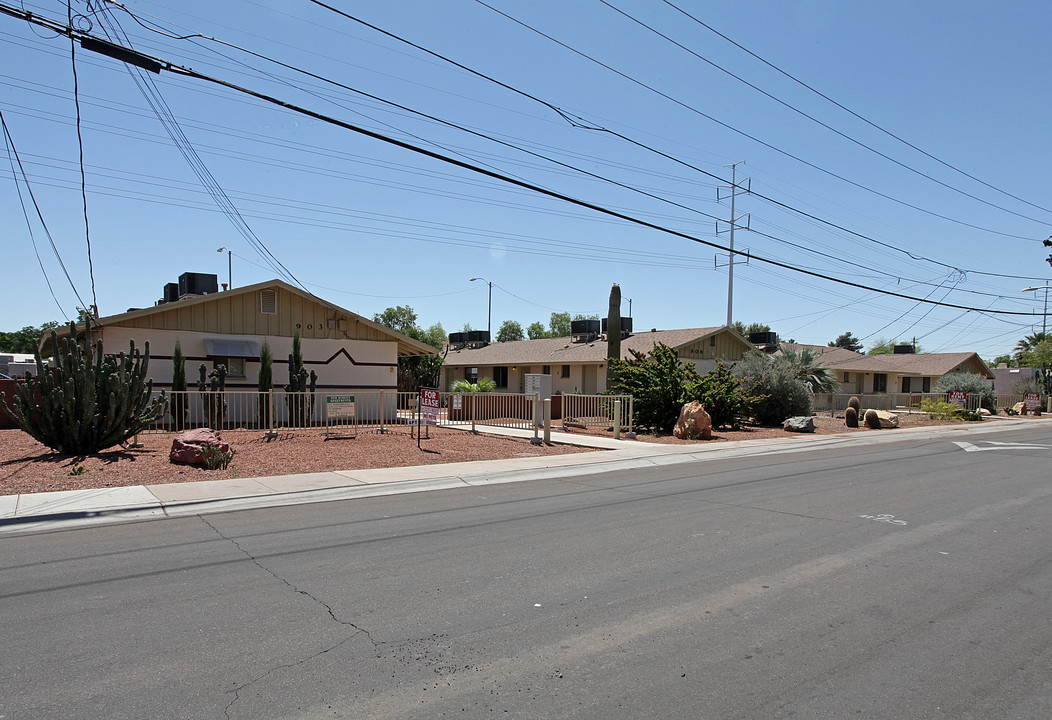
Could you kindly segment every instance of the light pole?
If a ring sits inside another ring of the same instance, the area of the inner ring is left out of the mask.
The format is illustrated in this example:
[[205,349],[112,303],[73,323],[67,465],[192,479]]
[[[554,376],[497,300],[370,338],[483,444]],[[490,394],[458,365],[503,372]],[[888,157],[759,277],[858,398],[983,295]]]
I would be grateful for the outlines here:
[[491,327],[492,315],[492,292],[493,282],[487,280],[481,277],[474,277],[469,279],[472,281],[482,281],[487,283],[489,287],[488,300],[488,317],[487,332],[490,333],[490,341],[492,341]]
[[1044,286],[1036,286],[1023,289],[1023,292],[1029,292],[1033,291],[1044,290],[1044,306],[1043,315],[1042,334],[1045,334],[1047,327],[1048,292],[1050,288],[1047,284]]
[[[1044,290],[1044,303],[1042,329],[1042,341],[1046,339],[1047,323],[1048,292],[1050,288],[1048,284],[1045,285],[1026,288],[1022,291],[1027,292]],[[1045,392],[1049,393],[1049,379],[1048,370],[1042,361],[1042,377],[1045,388]],[[1052,256],[1050,256],[1050,264],[1052,264]]]
[[233,289],[232,280],[232,251],[225,247],[222,247],[216,250],[220,253],[226,251],[228,255],[228,290]]

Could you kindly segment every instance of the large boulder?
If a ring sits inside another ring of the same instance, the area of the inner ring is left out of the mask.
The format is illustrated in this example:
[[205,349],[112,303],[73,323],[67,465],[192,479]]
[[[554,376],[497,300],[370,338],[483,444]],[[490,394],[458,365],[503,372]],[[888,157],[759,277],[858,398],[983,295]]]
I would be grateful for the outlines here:
[[678,420],[673,431],[674,437],[681,439],[712,439],[712,422],[711,417],[704,408],[702,404],[697,402],[689,402],[683,406]]
[[[886,429],[899,427],[899,419],[896,414],[888,411],[880,410],[872,410],[876,415],[879,421],[881,428]],[[871,412],[870,410],[866,410],[865,413]]]
[[815,424],[813,416],[799,416],[786,419],[783,423],[783,429],[790,432],[811,433],[815,432]]
[[176,436],[173,441],[169,459],[171,463],[205,466],[204,450],[207,445],[211,445],[221,452],[230,453],[230,445],[222,439],[216,431],[206,428],[201,428],[188,431]]

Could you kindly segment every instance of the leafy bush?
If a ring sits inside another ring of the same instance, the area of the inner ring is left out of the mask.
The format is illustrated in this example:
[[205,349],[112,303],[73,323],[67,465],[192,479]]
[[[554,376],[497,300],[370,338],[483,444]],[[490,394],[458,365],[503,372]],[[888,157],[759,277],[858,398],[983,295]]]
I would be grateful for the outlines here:
[[955,416],[966,421],[981,421],[984,417],[977,412],[958,408],[955,413]]
[[686,389],[686,397],[701,403],[711,418],[713,427],[728,427],[738,430],[755,414],[757,405],[766,398],[756,393],[756,383],[735,377],[723,362],[718,362],[715,368],[705,375],[690,383]]
[[659,343],[654,346],[649,355],[630,349],[632,357],[626,360],[614,359],[609,361],[615,377],[612,390],[633,396],[635,419],[637,426],[657,431],[669,431],[674,427],[683,404],[689,400],[688,389],[699,383],[701,379],[694,366],[682,364],[673,348]]
[[797,416],[811,415],[812,406],[811,397],[803,383],[797,376],[797,369],[793,363],[755,351],[749,353],[733,367],[732,372],[737,377],[754,382],[753,392],[764,397],[757,403],[755,411],[755,420],[759,425],[772,426],[781,425],[786,418]]
[[464,394],[477,393],[487,393],[494,392],[496,388],[495,381],[488,377],[480,377],[477,382],[473,383],[465,379],[455,381],[452,385],[451,392]]
[[944,420],[954,417],[959,408],[955,404],[939,399],[928,398],[923,401],[920,406],[921,411],[929,414],[931,419]]
[[940,393],[956,391],[963,391],[971,395],[978,395],[980,399],[980,406],[992,412],[996,412],[996,395],[991,383],[980,375],[965,373],[951,373],[941,377],[933,388],[933,392]]

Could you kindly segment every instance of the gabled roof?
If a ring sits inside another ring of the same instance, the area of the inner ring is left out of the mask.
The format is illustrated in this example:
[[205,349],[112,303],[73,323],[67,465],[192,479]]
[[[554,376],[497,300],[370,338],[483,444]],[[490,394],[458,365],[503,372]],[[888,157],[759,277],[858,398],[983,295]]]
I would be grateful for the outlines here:
[[938,377],[956,371],[974,372],[990,379],[994,377],[992,372],[975,352],[964,352],[960,353],[934,353],[865,355],[833,363],[825,363],[827,368],[835,371],[893,373],[909,375]]
[[[590,342],[572,342],[570,336],[494,343],[478,348],[466,348],[448,351],[443,364],[456,366],[525,365],[546,365],[592,363],[604,363],[607,359],[607,342],[605,338],[599,338]],[[626,359],[631,357],[630,351],[649,352],[656,344],[661,343],[676,349],[721,333],[728,333],[741,342],[744,351],[752,347],[745,339],[726,326],[704,328],[664,330],[635,333],[621,339],[621,358]]]
[[789,350],[794,351],[798,353],[804,350],[811,350],[820,355],[818,359],[822,364],[827,366],[833,363],[840,363],[866,357],[865,355],[840,347],[831,347],[827,346],[787,343],[784,342],[780,344],[780,351]]
[[[285,291],[321,306],[338,316],[348,319],[398,343],[398,356],[414,356],[436,354],[437,349],[380,324],[367,319],[280,280],[276,279],[220,292],[193,297],[187,297],[171,303],[164,303],[146,308],[130,310],[124,313],[102,317],[92,321],[93,328],[128,324],[139,319],[226,300],[239,295],[245,295],[271,289]],[[40,344],[42,353],[50,343],[50,331],[41,338]],[[68,325],[55,328],[59,338],[69,335]],[[83,322],[77,325],[78,333],[83,333]]]

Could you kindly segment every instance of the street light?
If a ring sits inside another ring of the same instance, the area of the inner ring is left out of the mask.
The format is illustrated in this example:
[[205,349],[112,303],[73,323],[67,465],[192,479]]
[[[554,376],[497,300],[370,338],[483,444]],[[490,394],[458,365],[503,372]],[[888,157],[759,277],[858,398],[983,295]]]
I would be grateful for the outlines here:
[[232,251],[225,247],[222,247],[216,250],[221,253],[225,251],[228,253],[228,289],[233,289],[232,280]]
[[488,317],[487,332],[490,333],[490,338],[492,342],[491,328],[492,312],[492,292],[493,282],[487,280],[481,277],[474,277],[469,279],[472,281],[477,281],[479,280],[485,282],[489,285],[488,304]]

